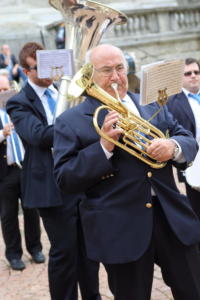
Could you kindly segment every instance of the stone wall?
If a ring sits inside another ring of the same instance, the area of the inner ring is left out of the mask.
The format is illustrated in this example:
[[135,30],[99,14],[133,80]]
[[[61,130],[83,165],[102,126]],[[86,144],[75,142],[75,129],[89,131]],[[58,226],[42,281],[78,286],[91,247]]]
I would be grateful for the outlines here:
[[182,6],[163,8],[128,10],[124,12],[128,15],[128,23],[122,26],[116,26],[111,32],[107,33],[104,39],[105,42],[109,42],[120,47],[124,50],[127,51],[135,57],[138,68],[143,64],[149,63],[158,60],[179,57],[184,58],[190,56],[200,59],[200,4],[187,6]]
[[[183,57],[192,56],[200,59],[200,7],[199,0],[168,0],[164,1],[169,6],[158,5],[158,2],[162,4],[162,1],[154,0],[131,0],[119,1],[101,0],[100,3],[109,4],[112,8],[117,8],[121,7],[121,11],[127,14],[128,18],[128,23],[124,25],[115,27],[104,35],[102,42],[111,43],[121,48],[135,57],[138,70],[141,65],[161,59],[172,58],[179,56]],[[43,43],[47,49],[51,49],[55,48],[55,34],[58,24],[62,22],[62,18],[61,14],[49,5],[47,0],[31,0],[27,2],[27,0],[1,0],[1,4],[0,19],[1,32],[0,41],[0,46],[4,43],[9,43],[14,53],[17,55],[23,44],[29,41],[37,41]],[[40,1],[43,4],[39,5]]]

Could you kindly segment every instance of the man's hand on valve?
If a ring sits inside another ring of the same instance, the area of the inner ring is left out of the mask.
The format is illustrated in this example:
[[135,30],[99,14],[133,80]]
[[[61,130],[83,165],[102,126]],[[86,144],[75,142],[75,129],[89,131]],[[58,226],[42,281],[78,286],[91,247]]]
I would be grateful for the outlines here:
[[[119,120],[119,115],[118,113],[114,111],[110,111],[106,116],[104,122],[102,126],[101,131],[109,137],[117,141],[118,141],[121,134],[123,134],[123,129],[117,127],[117,123]],[[100,142],[105,148],[107,151],[112,152],[115,146],[115,144],[111,142],[108,141],[102,137],[101,136]]]
[[162,162],[167,161],[173,158],[174,154],[174,151],[176,147],[176,143],[173,140],[161,138],[160,139],[156,139],[152,140],[149,146],[147,146],[147,153],[151,155],[155,160]]

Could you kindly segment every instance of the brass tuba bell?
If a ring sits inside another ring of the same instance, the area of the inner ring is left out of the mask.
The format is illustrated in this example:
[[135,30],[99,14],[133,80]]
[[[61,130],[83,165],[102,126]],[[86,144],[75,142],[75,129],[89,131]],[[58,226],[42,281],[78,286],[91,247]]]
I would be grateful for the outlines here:
[[[92,80],[93,68],[92,64],[89,63],[84,65],[74,77],[69,86],[68,91],[68,99],[73,100],[80,96],[84,91],[89,95],[99,100],[104,104],[98,107],[94,113],[93,119],[93,123],[96,130],[99,135],[141,160],[145,163],[156,169],[164,167],[166,164],[166,162],[160,162],[155,160],[152,156],[147,153],[146,148],[151,142],[152,139],[159,138],[165,138],[165,134],[146,120],[142,118],[137,116],[129,110],[127,108],[120,100],[113,97],[101,88]],[[117,126],[123,129],[123,135],[121,140],[117,141],[107,136],[101,129],[98,124],[98,116],[101,110],[106,110],[114,110],[119,113],[120,117]]]
[[[69,5],[67,0],[49,0],[50,5],[51,5],[62,13],[65,25],[66,35],[66,43],[65,48],[73,50],[73,54],[75,67],[75,74],[83,64],[85,57],[87,51],[95,46],[97,46],[104,33],[106,32],[108,28],[115,24],[119,25],[127,22],[127,18],[124,14],[105,5],[98,3],[94,1],[88,1],[74,0],[75,5]],[[58,100],[55,114],[55,118],[66,109],[69,107],[69,101],[67,101],[67,95],[68,87],[70,83],[72,78],[68,76],[64,76],[61,80],[59,91],[59,96]],[[75,105],[74,101],[71,105],[71,107]]]

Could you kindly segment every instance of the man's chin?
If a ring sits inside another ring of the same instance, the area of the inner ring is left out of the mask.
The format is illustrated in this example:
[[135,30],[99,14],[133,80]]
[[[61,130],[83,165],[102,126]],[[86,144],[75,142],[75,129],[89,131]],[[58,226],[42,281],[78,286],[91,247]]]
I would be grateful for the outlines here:
[[42,82],[40,83],[44,84],[42,85],[46,87],[47,86],[51,85],[53,82],[51,79],[42,79]]

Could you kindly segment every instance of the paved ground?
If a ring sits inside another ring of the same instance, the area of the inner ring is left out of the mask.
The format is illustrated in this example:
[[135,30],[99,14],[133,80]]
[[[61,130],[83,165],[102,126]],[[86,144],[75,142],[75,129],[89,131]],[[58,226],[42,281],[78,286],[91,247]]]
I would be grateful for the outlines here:
[[[2,235],[0,233],[0,300],[50,300],[48,289],[47,274],[47,261],[43,264],[37,265],[32,262],[29,255],[26,251],[24,252],[23,259],[26,265],[26,269],[21,272],[11,270],[7,263],[6,259],[4,257],[4,244],[2,239]],[[154,284],[152,296],[152,300],[167,300],[172,299],[170,291],[163,283],[159,269],[156,266],[154,277]],[[101,292],[103,300],[113,299],[112,295],[108,288],[107,283],[106,274],[102,266],[101,268],[100,275]],[[46,257],[48,257],[49,242],[45,233],[42,229],[42,240]],[[19,215],[21,231],[23,236],[23,217]]]
[[[30,259],[29,255],[25,251],[24,254],[23,259],[26,264],[26,269],[21,272],[11,270],[6,261],[4,257],[4,244],[2,238],[1,231],[0,234],[0,300],[50,300],[48,289],[47,274],[47,261],[43,264],[37,265],[33,263]],[[161,275],[158,267],[155,267],[153,289],[152,296],[152,300],[166,300],[173,299],[170,291],[168,287],[163,283]],[[113,299],[112,295],[109,290],[107,284],[106,274],[102,266],[101,268],[100,275],[100,288],[103,300]],[[44,252],[47,258],[48,256],[49,243],[46,234],[42,228],[42,241],[44,248]],[[19,217],[21,230],[23,236],[23,219],[21,215]]]

